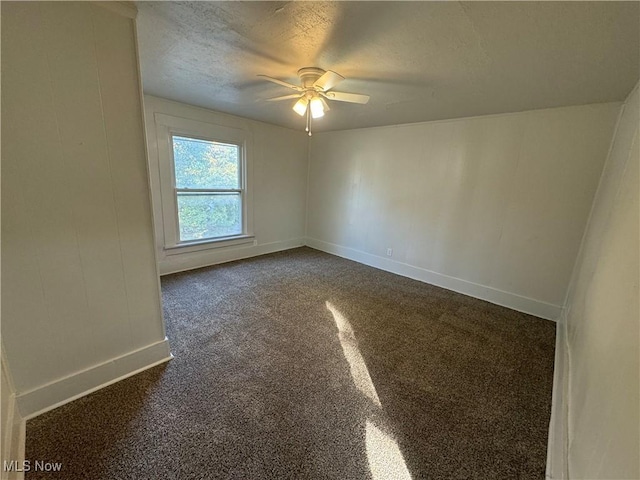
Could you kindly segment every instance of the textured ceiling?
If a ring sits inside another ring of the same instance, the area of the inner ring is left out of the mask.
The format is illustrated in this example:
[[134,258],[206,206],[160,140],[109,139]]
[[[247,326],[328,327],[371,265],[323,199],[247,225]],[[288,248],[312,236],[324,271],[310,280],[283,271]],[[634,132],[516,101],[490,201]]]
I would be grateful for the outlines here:
[[325,117],[314,122],[314,130],[334,130],[424,121],[561,106],[624,100],[638,80],[640,71],[640,4],[635,2],[137,2],[141,68],[145,93],[301,130],[305,121],[291,110],[293,101],[273,103],[263,99],[294,92],[255,77],[261,73],[298,84],[296,70],[307,65],[334,70],[347,78],[335,90],[368,94],[372,98],[366,106],[331,102],[331,110]]

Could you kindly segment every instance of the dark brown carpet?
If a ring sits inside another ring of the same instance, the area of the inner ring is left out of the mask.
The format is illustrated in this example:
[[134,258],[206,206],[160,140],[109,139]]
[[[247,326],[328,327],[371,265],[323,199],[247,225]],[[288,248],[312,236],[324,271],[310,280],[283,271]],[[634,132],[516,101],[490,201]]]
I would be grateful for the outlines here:
[[[383,469],[394,468],[398,479],[407,468],[413,479],[475,478],[480,479],[544,478],[553,370],[555,324],[540,319],[307,248],[302,248],[162,278],[165,317],[174,360],[125,380],[27,422],[27,459],[64,462],[62,474],[28,474],[26,478],[111,479],[359,479],[395,477]],[[327,305],[339,316],[337,323]]]

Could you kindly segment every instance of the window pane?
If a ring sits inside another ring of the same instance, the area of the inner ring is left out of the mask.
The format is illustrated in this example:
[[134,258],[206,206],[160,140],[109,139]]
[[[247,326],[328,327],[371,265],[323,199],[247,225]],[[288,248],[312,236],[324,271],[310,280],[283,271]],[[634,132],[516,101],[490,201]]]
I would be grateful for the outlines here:
[[209,194],[177,193],[180,241],[189,241],[242,234],[241,198],[239,194]]
[[172,136],[176,183],[176,188],[219,189],[235,189],[240,188],[239,161],[239,149],[238,145],[232,145],[176,136]]

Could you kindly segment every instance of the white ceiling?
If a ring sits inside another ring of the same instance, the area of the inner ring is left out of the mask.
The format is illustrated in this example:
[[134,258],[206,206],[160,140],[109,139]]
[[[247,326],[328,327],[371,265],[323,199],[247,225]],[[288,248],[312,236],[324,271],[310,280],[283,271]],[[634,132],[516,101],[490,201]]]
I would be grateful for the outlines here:
[[368,94],[372,98],[366,106],[331,102],[331,112],[313,124],[315,130],[334,130],[424,121],[561,106],[624,100],[640,77],[640,4],[636,2],[137,2],[141,68],[145,93],[301,130],[305,121],[290,109],[294,101],[267,102],[263,99],[294,92],[255,77],[261,73],[298,84],[296,70],[307,65],[333,70],[347,77],[335,90]]

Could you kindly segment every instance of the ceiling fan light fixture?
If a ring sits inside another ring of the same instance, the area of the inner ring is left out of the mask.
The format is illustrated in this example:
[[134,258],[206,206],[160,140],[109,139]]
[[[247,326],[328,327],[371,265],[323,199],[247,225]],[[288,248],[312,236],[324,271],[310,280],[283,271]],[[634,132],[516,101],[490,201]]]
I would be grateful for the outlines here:
[[313,119],[324,117],[324,106],[321,97],[315,97],[311,99],[310,104],[311,115]]
[[293,109],[298,115],[303,116],[305,115],[309,101],[306,97],[302,97],[294,104]]
[[265,101],[274,102],[297,98],[292,108],[298,115],[305,117],[306,123],[305,131],[311,136],[311,120],[323,117],[330,109],[329,105],[326,100],[360,104],[366,104],[371,98],[367,95],[333,91],[334,87],[345,79],[338,73],[315,67],[304,67],[298,70],[298,76],[300,80],[300,86],[266,75],[257,75],[268,81],[293,90],[297,93],[270,98]]

